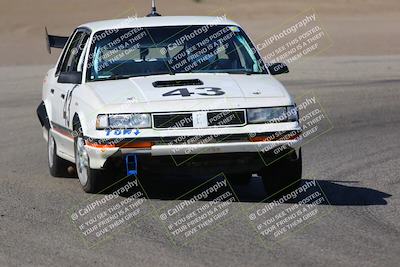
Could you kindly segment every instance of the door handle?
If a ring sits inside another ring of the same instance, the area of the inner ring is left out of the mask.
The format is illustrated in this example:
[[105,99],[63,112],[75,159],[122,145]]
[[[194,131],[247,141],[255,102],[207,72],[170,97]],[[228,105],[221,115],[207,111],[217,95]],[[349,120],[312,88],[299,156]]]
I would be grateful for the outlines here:
[[65,98],[65,94],[61,94],[61,98],[64,99]]

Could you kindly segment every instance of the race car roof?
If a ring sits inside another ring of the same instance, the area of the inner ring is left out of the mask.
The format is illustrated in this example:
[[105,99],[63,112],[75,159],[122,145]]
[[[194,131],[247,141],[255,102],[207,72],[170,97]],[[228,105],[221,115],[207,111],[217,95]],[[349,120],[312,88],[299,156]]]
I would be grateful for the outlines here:
[[221,17],[201,16],[162,16],[160,17],[130,17],[122,19],[108,20],[86,23],[79,26],[81,27],[85,27],[90,29],[94,32],[103,30],[129,28],[142,27],[172,26],[191,25],[234,25],[239,26],[238,24],[222,16]]

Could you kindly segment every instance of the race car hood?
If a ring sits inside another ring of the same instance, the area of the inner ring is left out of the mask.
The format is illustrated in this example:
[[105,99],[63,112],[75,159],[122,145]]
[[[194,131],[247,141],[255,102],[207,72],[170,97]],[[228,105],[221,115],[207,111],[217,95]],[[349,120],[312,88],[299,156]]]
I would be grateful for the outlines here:
[[[120,80],[93,82],[86,84],[92,89],[104,106],[111,108],[123,104],[126,106],[130,105],[153,112],[182,111],[186,110],[257,107],[291,105],[292,101],[282,84],[269,75],[248,75],[226,74],[177,74],[175,75],[163,75],[138,77]],[[194,83],[181,85],[182,81],[187,82],[189,80]]]

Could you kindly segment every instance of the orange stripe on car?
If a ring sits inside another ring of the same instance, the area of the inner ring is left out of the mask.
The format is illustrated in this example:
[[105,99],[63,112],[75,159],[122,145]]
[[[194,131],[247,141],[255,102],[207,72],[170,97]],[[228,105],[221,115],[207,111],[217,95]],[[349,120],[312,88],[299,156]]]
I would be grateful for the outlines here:
[[96,148],[102,149],[113,148],[151,148],[154,144],[153,142],[141,141],[134,141],[125,143],[111,144],[104,144],[94,143],[87,141],[86,140],[86,145],[89,146]]

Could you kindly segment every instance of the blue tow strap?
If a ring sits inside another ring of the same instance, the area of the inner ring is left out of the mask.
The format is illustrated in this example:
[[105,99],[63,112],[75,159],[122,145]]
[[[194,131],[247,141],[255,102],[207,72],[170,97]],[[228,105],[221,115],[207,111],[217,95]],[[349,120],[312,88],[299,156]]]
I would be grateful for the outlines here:
[[135,154],[129,154],[125,156],[125,161],[127,173],[127,176],[133,176],[131,175],[137,176],[138,174],[138,164],[137,155]]

